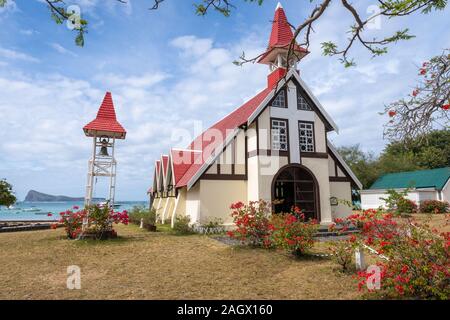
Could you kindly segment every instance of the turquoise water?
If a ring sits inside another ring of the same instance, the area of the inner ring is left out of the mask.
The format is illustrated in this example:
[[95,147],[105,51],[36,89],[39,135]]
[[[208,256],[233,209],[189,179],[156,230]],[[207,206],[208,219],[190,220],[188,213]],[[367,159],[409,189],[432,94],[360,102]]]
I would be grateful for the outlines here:
[[[75,205],[82,209],[84,205],[83,202],[19,202],[10,209],[4,207],[0,207],[0,221],[12,221],[10,220],[18,221],[29,220],[50,221],[59,219],[59,213],[68,209],[72,209]],[[148,206],[148,202],[142,201],[120,201],[115,203],[121,207],[115,208],[116,211],[130,210],[135,206]]]

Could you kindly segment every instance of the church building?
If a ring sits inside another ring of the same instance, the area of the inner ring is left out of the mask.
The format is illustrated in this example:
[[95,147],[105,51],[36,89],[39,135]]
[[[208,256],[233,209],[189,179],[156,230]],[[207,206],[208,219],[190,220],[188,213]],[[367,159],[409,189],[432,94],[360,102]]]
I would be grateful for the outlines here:
[[173,224],[177,216],[189,216],[192,224],[206,223],[215,218],[220,218],[226,226],[232,223],[230,204],[240,201],[246,203],[262,199],[273,202],[273,213],[288,212],[293,205],[301,208],[307,217],[316,219],[322,224],[330,224],[333,219],[351,214],[352,190],[361,189],[360,182],[327,138],[329,133],[338,131],[338,127],[308,87],[297,69],[297,64],[309,52],[297,44],[291,46],[290,62],[287,59],[290,45],[293,39],[293,33],[280,3],[275,12],[268,48],[258,59],[258,63],[268,66],[267,86],[252,98],[206,130],[184,149],[172,149],[155,161],[153,184],[150,190],[153,207],[162,221]]

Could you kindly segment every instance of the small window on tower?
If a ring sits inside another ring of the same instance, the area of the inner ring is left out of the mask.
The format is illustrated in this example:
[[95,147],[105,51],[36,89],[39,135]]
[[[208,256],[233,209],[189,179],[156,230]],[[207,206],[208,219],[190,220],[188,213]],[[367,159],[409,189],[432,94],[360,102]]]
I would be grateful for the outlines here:
[[275,107],[285,108],[287,107],[286,98],[285,90],[281,90],[275,98],[272,103],[272,106]]
[[306,100],[302,95],[300,91],[298,89],[297,94],[297,109],[300,110],[312,111],[312,109],[309,104]]

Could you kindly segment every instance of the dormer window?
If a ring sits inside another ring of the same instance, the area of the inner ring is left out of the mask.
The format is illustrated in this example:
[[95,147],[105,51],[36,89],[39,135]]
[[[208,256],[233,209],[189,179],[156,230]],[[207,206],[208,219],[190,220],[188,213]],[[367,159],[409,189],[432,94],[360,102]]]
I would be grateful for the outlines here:
[[274,107],[287,108],[286,95],[285,90],[281,90],[275,98],[272,103],[272,107]]
[[297,93],[297,109],[300,110],[312,111],[312,109],[308,102],[306,100],[298,90]]

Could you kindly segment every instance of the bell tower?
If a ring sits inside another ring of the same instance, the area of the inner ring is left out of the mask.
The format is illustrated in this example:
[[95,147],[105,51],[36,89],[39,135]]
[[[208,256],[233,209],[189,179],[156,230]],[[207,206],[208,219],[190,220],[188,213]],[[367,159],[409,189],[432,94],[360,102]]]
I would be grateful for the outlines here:
[[271,87],[277,83],[287,72],[288,70],[292,68],[296,69],[298,61],[299,61],[310,52],[301,47],[296,42],[292,46],[291,52],[289,55],[289,51],[294,36],[290,25],[287,20],[285,12],[281,4],[279,2],[276,8],[268,47],[265,53],[261,55],[257,62],[263,64],[269,65],[268,86]]
[[125,139],[126,131],[117,120],[112,98],[111,93],[107,92],[99,109],[96,118],[85,126],[83,129],[86,136],[92,138],[93,143],[92,148],[92,155],[89,161],[85,201],[86,206],[91,205],[95,183],[97,177],[105,177],[109,179],[109,205],[112,209],[114,206],[115,194],[116,172],[115,145],[116,139]]

